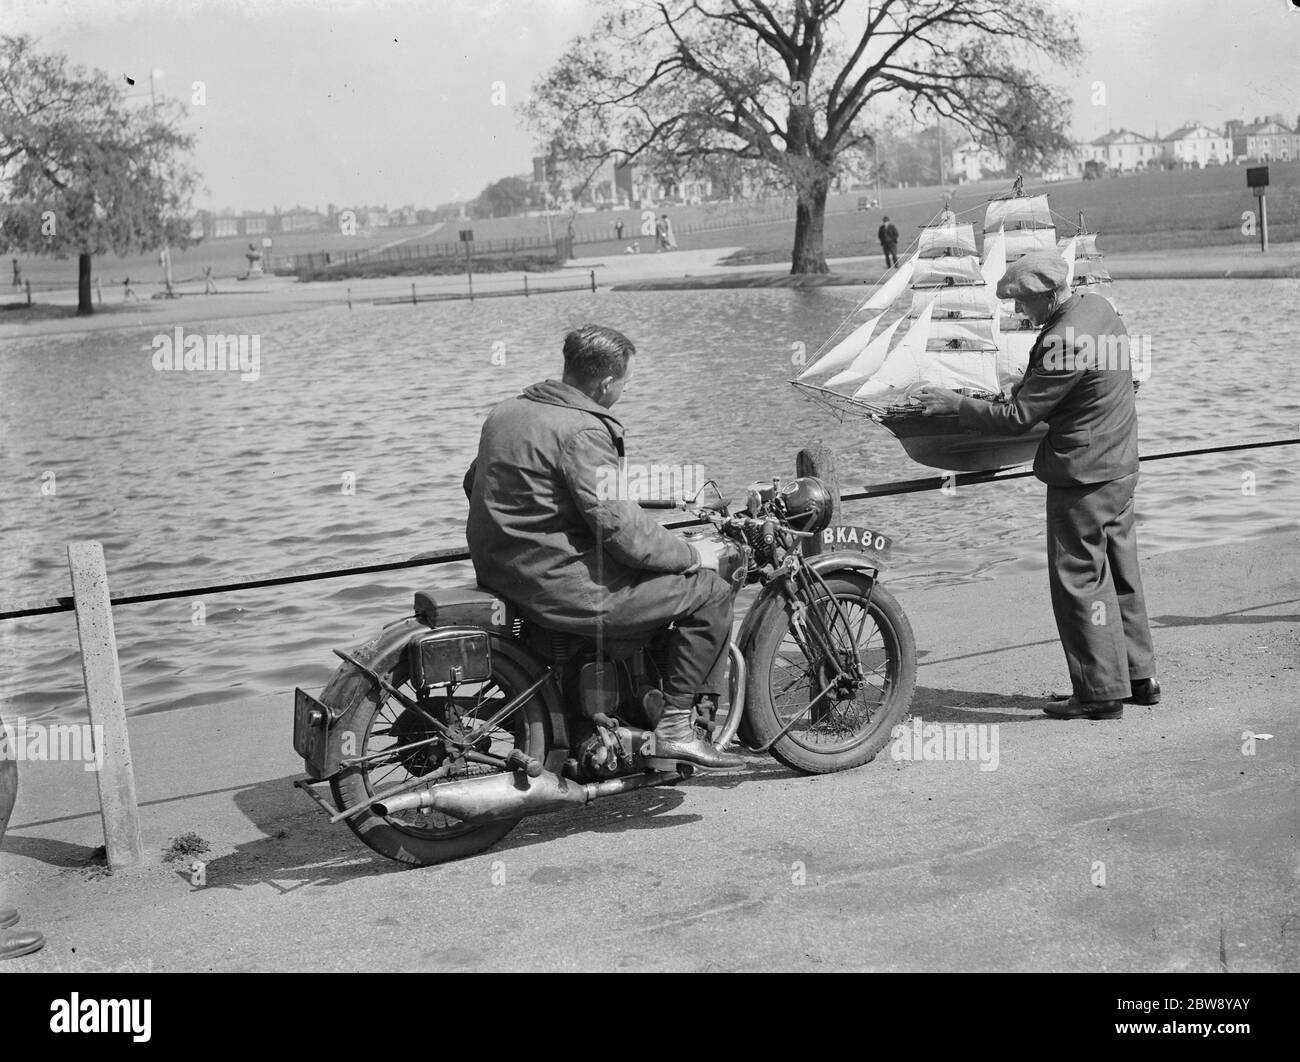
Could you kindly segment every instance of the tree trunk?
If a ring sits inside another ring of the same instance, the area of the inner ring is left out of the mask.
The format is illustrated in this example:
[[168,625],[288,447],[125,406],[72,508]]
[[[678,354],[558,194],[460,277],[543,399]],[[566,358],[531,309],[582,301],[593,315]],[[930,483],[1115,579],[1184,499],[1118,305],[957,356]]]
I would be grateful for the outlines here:
[[829,272],[824,253],[824,217],[830,177],[822,175],[805,182],[799,182],[797,191],[795,240],[793,249],[791,274],[815,273],[824,274]]
[[90,253],[84,252],[79,255],[78,302],[77,315],[89,315],[95,312],[92,300],[91,289],[91,265],[92,257]]

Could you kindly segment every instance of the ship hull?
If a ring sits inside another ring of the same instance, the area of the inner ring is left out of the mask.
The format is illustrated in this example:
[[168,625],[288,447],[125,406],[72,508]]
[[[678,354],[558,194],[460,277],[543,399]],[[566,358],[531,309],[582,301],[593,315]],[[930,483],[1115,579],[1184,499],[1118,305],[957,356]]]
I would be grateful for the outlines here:
[[882,417],[878,422],[897,439],[911,459],[925,466],[952,472],[974,472],[991,471],[1032,462],[1039,444],[1047,431],[1047,424],[1036,425],[1021,435],[978,433],[961,428],[956,416],[925,416],[921,417]]

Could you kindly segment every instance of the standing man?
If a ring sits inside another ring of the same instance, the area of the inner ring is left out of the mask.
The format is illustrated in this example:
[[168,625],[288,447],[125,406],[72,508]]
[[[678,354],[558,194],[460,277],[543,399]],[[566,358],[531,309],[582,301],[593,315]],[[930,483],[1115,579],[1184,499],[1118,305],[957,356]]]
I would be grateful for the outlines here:
[[623,466],[623,428],[610,411],[629,381],[635,348],[627,337],[610,328],[587,324],[564,337],[564,377],[535,384],[493,408],[482,429],[477,457],[464,478],[470,504],[466,533],[478,582],[515,601],[526,620],[548,630],[645,642],[673,623],[664,643],[663,714],[654,724],[655,756],[712,768],[742,766],[744,761],[705,742],[694,729],[695,713],[712,716],[723,688],[733,616],[732,586],[717,574],[718,552],[708,543],[693,544],[661,527],[633,502],[608,489]]
[[899,234],[897,229],[888,216],[884,216],[877,233],[884,255],[887,268],[897,267],[898,263],[896,251]]
[[15,256],[12,260],[12,286],[15,288],[22,288],[22,283],[21,272],[18,259]]
[[616,239],[621,241],[623,237],[624,227],[624,221],[620,218],[614,222],[614,227],[616,234]]
[[1068,701],[1049,703],[1044,711],[1057,718],[1119,719],[1125,702],[1154,706],[1161,699],[1137,556],[1133,499],[1138,476],[1137,423],[1127,330],[1109,302],[1101,295],[1070,293],[1067,262],[1053,249],[1028,253],[1010,266],[996,288],[998,298],[1015,298],[1019,310],[1041,329],[1024,376],[1004,406],[928,386],[917,393],[927,415],[956,413],[963,428],[984,432],[1019,434],[1045,420],[1050,428],[1035,454],[1034,474],[1047,485],[1047,542],[1052,606],[1074,689]]

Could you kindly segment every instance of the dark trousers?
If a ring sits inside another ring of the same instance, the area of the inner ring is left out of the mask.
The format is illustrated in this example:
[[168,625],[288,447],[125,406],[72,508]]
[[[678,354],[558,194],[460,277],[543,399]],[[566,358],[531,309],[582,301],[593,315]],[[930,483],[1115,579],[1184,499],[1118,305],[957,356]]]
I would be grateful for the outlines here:
[[882,248],[886,263],[886,267],[897,267],[898,261],[896,250],[896,245],[888,244],[882,244]]
[[1130,695],[1130,681],[1155,676],[1154,655],[1138,563],[1133,501],[1138,475],[1134,473],[1110,482],[1068,487],[1048,486],[1046,503],[1049,576],[1053,610],[1076,698],[1088,701],[1120,700]]
[[599,625],[600,635],[621,640],[649,639],[672,623],[674,628],[663,635],[667,667],[663,683],[666,695],[689,702],[697,692],[720,696],[724,689],[734,609],[732,586],[711,570],[701,570],[688,574],[648,573],[636,586],[610,594]]
[[3,719],[0,719],[0,842],[1,844],[16,800],[18,779],[17,774],[16,750],[7,747]]

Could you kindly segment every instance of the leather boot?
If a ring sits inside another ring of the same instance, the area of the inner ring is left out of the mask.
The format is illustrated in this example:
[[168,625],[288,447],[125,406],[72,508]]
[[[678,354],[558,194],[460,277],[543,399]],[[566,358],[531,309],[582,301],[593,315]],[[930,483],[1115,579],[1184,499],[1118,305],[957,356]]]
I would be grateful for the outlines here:
[[15,958],[40,950],[45,945],[45,939],[40,932],[29,929],[10,928],[0,931],[0,960]]
[[703,768],[727,768],[744,766],[745,762],[741,757],[719,751],[700,737],[694,726],[694,707],[680,703],[680,698],[668,697],[663,714],[654,731],[654,758],[683,761]]

